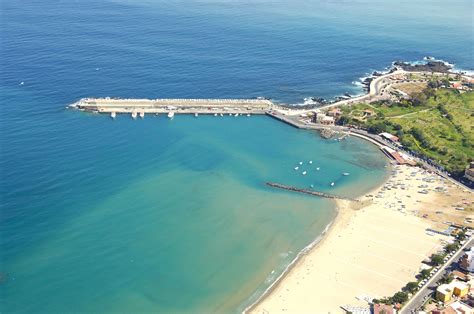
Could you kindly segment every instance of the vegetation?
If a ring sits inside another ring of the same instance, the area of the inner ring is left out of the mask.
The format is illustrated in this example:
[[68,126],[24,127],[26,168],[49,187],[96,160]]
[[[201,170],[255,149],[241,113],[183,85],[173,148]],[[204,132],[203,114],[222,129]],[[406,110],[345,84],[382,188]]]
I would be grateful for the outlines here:
[[[409,149],[425,156],[443,167],[454,176],[461,176],[469,162],[474,159],[474,133],[473,129],[474,121],[474,92],[461,93],[457,91],[443,88],[439,89],[428,87],[413,96],[409,100],[405,99],[395,103],[386,101],[375,104],[360,104],[341,108],[343,113],[337,123],[345,125],[352,125],[364,128],[369,132],[377,134],[383,132],[387,132],[397,135],[404,146]],[[439,84],[433,83],[433,87]]]
[[[394,304],[398,303],[403,304],[408,300],[409,294],[415,294],[418,290],[418,282],[414,281],[412,282],[408,282],[402,289],[402,291],[396,293],[391,297],[384,298],[380,299],[374,299],[371,301],[375,304],[381,303],[386,304]],[[461,230],[456,236],[456,241],[448,244],[444,247],[444,251],[446,254],[442,253],[438,254],[432,254],[430,258],[432,264],[436,266],[440,265],[444,263],[444,258],[451,252],[453,252],[459,249],[461,244],[460,242],[460,238],[463,239],[466,237],[465,230]],[[431,272],[433,268],[428,269],[423,269],[417,277],[421,281],[427,279],[431,276]],[[439,285],[449,283],[453,281],[454,277],[452,273],[445,275],[436,283]]]
[[443,262],[444,256],[440,254],[432,254],[430,258],[431,259],[431,263],[436,266],[438,266],[442,264]]
[[430,270],[428,269],[423,269],[420,273],[420,279],[423,279],[421,280],[429,278],[430,274]]
[[456,235],[456,239],[459,241],[462,241],[466,239],[466,235],[465,231],[461,231]]
[[443,276],[440,280],[439,280],[437,284],[439,285],[446,284],[447,284],[454,280],[454,276],[451,274]]
[[391,298],[394,303],[399,303],[401,304],[407,301],[408,299],[408,294],[405,292],[396,292],[392,298]]
[[396,292],[392,297],[388,297],[380,299],[374,299],[371,301],[375,304],[392,304],[401,303],[399,304],[405,303],[408,299],[408,293],[407,293],[403,291],[399,291],[401,292]]
[[407,292],[412,293],[412,294],[415,293],[418,288],[418,283],[416,282],[408,282],[404,288],[403,290]]
[[455,243],[451,243],[446,245],[445,248],[444,247],[446,253],[449,253],[455,251],[459,248],[459,245],[456,241]]

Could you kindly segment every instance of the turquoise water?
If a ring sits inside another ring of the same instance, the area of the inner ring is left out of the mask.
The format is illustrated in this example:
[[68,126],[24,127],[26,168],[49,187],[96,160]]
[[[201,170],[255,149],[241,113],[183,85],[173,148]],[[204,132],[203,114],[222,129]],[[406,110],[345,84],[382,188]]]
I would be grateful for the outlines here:
[[[115,122],[104,116],[65,112],[82,121],[86,130],[89,123],[102,125],[99,133],[87,132],[86,137],[93,137],[97,146],[83,153],[79,150],[58,156],[50,167],[45,164],[39,172],[51,182],[30,183],[16,195],[7,193],[7,204],[21,204],[21,218],[11,217],[3,229],[6,234],[4,268],[8,277],[3,287],[5,309],[23,312],[62,312],[72,308],[80,312],[109,311],[179,312],[208,311],[232,311],[242,306],[256,290],[263,290],[296,255],[298,251],[314,239],[334,217],[332,204],[326,200],[272,190],[263,185],[267,180],[307,187],[311,184],[322,190],[330,190],[330,182],[336,182],[335,192],[357,194],[379,182],[384,175],[384,161],[377,149],[353,138],[342,143],[321,140],[316,133],[299,131],[267,117],[202,117],[178,116],[172,121],[164,117],[149,117],[135,122],[127,116],[120,116]],[[349,193],[348,188],[361,181],[366,182]],[[300,171],[293,170],[300,161],[304,161]],[[347,177],[341,176],[343,171],[352,173]],[[301,173],[303,168],[309,172],[305,177]],[[74,157],[78,159],[74,165],[69,163]]]
[[[360,88],[351,83],[368,72],[388,66],[394,59],[417,60],[429,54],[449,61],[464,69],[472,69],[472,51],[465,47],[472,39],[471,2],[420,1],[416,4],[406,1],[381,5],[379,1],[249,2],[235,1],[28,1],[6,0],[1,5],[0,138],[1,255],[0,310],[7,313],[112,312],[238,312],[270,284],[302,248],[314,240],[334,217],[334,205],[327,200],[273,190],[263,183],[273,181],[353,196],[366,192],[384,179],[386,159],[375,147],[355,138],[340,142],[322,140],[317,133],[298,130],[266,117],[176,117],[171,121],[163,116],[134,121],[125,115],[113,121],[108,117],[65,110],[65,106],[83,96],[162,97],[243,97],[268,96],[284,102],[298,102],[311,95],[331,97],[344,92],[361,93]],[[305,162],[299,171],[292,170],[301,161]]]

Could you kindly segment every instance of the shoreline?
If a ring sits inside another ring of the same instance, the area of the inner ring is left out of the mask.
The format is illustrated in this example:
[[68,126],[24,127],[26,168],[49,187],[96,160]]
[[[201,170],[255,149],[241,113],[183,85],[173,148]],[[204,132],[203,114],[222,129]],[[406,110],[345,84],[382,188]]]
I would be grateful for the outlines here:
[[[432,174],[418,167],[398,166],[390,166],[389,174],[381,184],[357,198],[364,201],[356,209],[351,202],[336,200],[336,215],[324,232],[300,252],[284,271],[253,303],[246,307],[242,313],[297,312],[318,309],[317,305],[322,305],[316,302],[312,307],[308,305],[320,291],[330,297],[327,289],[338,287],[332,291],[344,295],[339,301],[325,301],[325,311],[338,312],[349,302],[361,304],[361,300],[354,291],[359,290],[370,291],[371,297],[378,297],[395,292],[410,280],[419,269],[422,260],[438,248],[442,237],[426,235],[426,228],[435,226],[433,222],[410,212],[429,201],[441,197],[449,199],[450,195],[424,195],[416,193],[411,199],[412,190],[394,192],[394,190],[383,192],[388,184],[395,181],[405,183],[407,174],[417,171],[417,177],[410,180],[419,180],[424,177],[435,177],[437,181],[445,182],[436,174]],[[335,256],[346,250],[351,251],[351,244],[353,240],[361,242],[371,242],[369,246],[387,245],[386,250],[398,250],[405,254],[407,261],[392,261],[389,254],[385,255],[381,247],[382,256],[376,256],[377,250],[360,248],[357,253],[347,251],[347,259],[344,263],[360,260],[361,264],[356,263],[357,268],[350,270],[343,270],[336,264],[341,263],[341,257]],[[373,242],[365,235],[368,231],[364,230],[361,238],[359,229],[370,228],[378,229],[380,226],[376,221],[390,220],[390,226],[396,228],[391,232],[399,234],[397,240],[374,237]],[[412,205],[403,210],[387,208],[387,203],[403,196],[410,195],[408,200]],[[375,198],[367,197],[377,193],[393,193],[387,197]],[[358,284],[361,273],[367,275],[363,286]],[[383,277],[389,288],[377,286],[377,281],[381,281]],[[387,262],[393,262],[394,266],[384,273]],[[451,188],[471,195],[468,190],[461,190],[453,184]],[[383,260],[371,268],[376,258]],[[309,283],[304,283],[305,278],[312,277]],[[412,238],[405,244],[403,238]],[[336,269],[335,278],[330,278]],[[385,202],[385,208],[380,204]],[[318,270],[325,269],[324,273]],[[393,217],[397,220],[391,221]],[[301,288],[306,284],[305,289]]]
[[[306,255],[323,243],[331,231],[333,226],[336,222],[340,213],[339,214],[339,209],[336,204],[335,212],[335,216],[333,220],[329,223],[326,226],[322,233],[300,251],[291,262],[287,265],[283,271],[259,297],[251,304],[245,308],[242,312],[243,314],[248,313],[254,309],[269,295],[282,283],[285,278],[300,261],[303,260]],[[333,202],[337,203],[337,200],[333,200]]]
[[[272,294],[279,286],[283,284],[286,277],[297,267],[299,263],[303,263],[305,258],[311,253],[317,251],[331,235],[335,230],[338,225],[351,218],[351,217],[356,211],[361,209],[370,205],[370,203],[364,202],[363,197],[373,193],[378,190],[388,182],[392,175],[390,173],[380,184],[354,199],[361,200],[357,203],[347,200],[333,199],[332,201],[335,205],[335,215],[331,222],[327,224],[324,230],[312,241],[300,251],[290,263],[286,266],[284,270],[258,298],[244,309],[241,313],[245,314],[250,313],[263,303],[266,298]],[[389,159],[389,164],[388,168],[389,173],[392,171],[393,167]],[[356,210],[350,204],[354,204],[358,205]]]

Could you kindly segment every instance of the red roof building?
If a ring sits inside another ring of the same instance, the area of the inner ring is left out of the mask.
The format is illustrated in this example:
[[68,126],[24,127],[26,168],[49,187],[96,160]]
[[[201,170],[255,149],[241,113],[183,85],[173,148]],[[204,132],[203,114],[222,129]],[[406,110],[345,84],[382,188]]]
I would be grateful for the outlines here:
[[394,310],[392,306],[391,305],[381,304],[374,304],[373,309],[373,313],[376,314],[393,314],[394,312]]

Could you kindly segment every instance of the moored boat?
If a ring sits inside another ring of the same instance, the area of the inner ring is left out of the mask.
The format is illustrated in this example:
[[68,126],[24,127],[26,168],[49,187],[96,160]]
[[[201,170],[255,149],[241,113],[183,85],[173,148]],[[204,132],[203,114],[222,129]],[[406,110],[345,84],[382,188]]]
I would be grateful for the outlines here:
[[168,118],[172,119],[174,116],[174,112],[172,111],[170,111],[167,116],[168,116]]
[[112,112],[110,115],[112,119],[115,119],[116,117],[116,112]]

